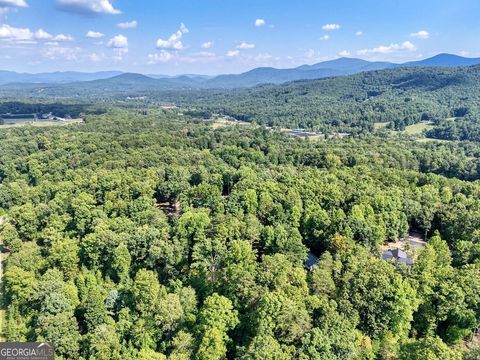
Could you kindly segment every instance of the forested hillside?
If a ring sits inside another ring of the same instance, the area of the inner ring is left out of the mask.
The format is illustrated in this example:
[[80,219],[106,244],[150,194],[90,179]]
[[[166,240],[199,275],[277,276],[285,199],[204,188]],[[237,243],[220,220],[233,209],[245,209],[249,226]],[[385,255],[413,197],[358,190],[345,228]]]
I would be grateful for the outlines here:
[[[310,79],[318,79],[333,76],[349,75],[366,71],[402,67],[432,66],[441,67],[472,66],[480,64],[480,58],[468,58],[451,54],[440,54],[418,61],[414,61],[401,64],[377,61],[370,61],[354,58],[343,57],[308,65],[304,65],[292,68],[259,67],[239,74],[224,74],[215,76],[197,75],[182,75],[172,76],[152,74],[145,75],[135,74],[139,78],[143,77],[148,82],[155,84],[156,88],[198,88],[236,88],[249,87],[264,84],[278,84],[290,81]],[[115,71],[109,71],[86,73],[73,71],[31,74],[0,70],[0,85],[21,84],[36,84],[42,86],[47,86],[51,84],[74,83],[81,88],[83,82],[100,83],[96,80],[106,80],[99,82],[105,84],[111,82],[116,82],[117,77],[123,78],[124,74],[129,78],[132,74]]]
[[[202,108],[229,115],[241,120],[252,121],[270,126],[298,127],[326,131],[345,131],[349,132],[372,131],[375,122],[390,122],[394,128],[399,129],[422,120],[431,120],[440,123],[451,117],[468,117],[468,122],[478,126],[480,95],[480,66],[459,68],[404,68],[367,72],[355,75],[318,80],[294,82],[278,86],[266,86],[230,92],[179,94],[185,98],[182,103],[187,104],[192,102]],[[174,98],[165,97],[170,100]]]
[[7,98],[31,97],[35,102],[54,97],[63,101],[86,101],[106,104],[140,98],[147,104],[174,104],[207,114],[216,113],[233,117],[237,119],[265,125],[293,128],[303,128],[326,132],[346,132],[354,134],[372,132],[376,123],[389,123],[390,129],[403,130],[406,126],[423,121],[431,121],[437,126],[429,133],[430,137],[451,140],[480,140],[479,110],[480,98],[480,66],[446,68],[410,67],[365,72],[349,76],[333,77],[328,79],[299,81],[280,85],[266,85],[248,89],[194,90],[187,85],[181,90],[168,83],[158,85],[157,80],[134,74],[127,74],[111,79],[64,85],[13,85],[0,88],[0,94]]
[[[367,137],[317,142],[289,138],[280,132],[247,125],[214,129],[211,123],[156,110],[122,110],[118,107],[103,115],[88,115],[85,124],[44,128],[25,127],[0,130],[0,206],[4,220],[0,235],[9,256],[4,262],[3,284],[7,316],[4,332],[8,341],[53,341],[59,359],[259,359],[477,359],[479,354],[470,341],[480,315],[480,182],[480,146],[470,143],[421,143],[408,140]],[[417,116],[446,117],[458,106],[475,106],[478,68],[448,70],[430,83],[430,69],[423,70],[425,78],[406,70],[262,88],[225,94],[225,110],[250,116],[259,122],[298,125],[310,117],[313,126],[368,127],[374,121],[412,116],[403,123],[417,120]],[[425,249],[413,253],[413,266],[380,259],[382,244],[403,238],[411,230],[418,231],[429,239]],[[309,250],[320,258],[312,272],[303,267]],[[208,108],[219,109],[218,95],[204,99]],[[336,93],[326,93],[336,83]],[[257,113],[247,114],[247,105]],[[469,92],[452,92],[467,87]]]

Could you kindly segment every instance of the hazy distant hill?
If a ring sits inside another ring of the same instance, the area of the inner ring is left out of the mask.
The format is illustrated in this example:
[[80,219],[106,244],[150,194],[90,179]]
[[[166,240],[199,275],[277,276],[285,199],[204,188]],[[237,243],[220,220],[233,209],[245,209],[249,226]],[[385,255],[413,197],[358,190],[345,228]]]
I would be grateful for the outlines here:
[[310,65],[303,65],[297,68],[281,69],[266,67],[256,68],[240,74],[234,74],[220,75],[215,77],[190,74],[177,76],[157,75],[146,75],[127,73],[122,73],[117,71],[89,73],[73,72],[61,72],[34,74],[18,73],[6,71],[0,71],[0,85],[15,83],[15,87],[25,87],[32,88],[32,85],[20,85],[24,84],[41,84],[50,88],[49,84],[58,84],[73,83],[78,90],[90,87],[100,88],[119,87],[126,91],[157,89],[161,90],[168,89],[175,90],[179,89],[232,88],[242,88],[251,87],[262,84],[277,84],[299,80],[307,80],[349,75],[367,71],[378,70],[401,67],[427,66],[444,67],[466,66],[480,64],[480,58],[469,58],[448,54],[441,54],[427,59],[400,64],[385,62],[372,62],[360,59],[350,58],[341,58]]
[[403,66],[440,66],[445,67],[468,66],[480,64],[480,58],[467,58],[455,55],[449,54],[440,54],[433,57],[426,59],[418,61],[405,63]]
[[151,84],[153,85],[157,83],[157,79],[154,79],[145,75],[134,73],[125,73],[106,79],[102,79],[90,81],[88,85],[94,85],[98,84],[103,86],[108,85],[117,85],[121,86],[128,85],[135,85],[139,84],[146,85]]
[[193,78],[186,76],[182,76],[171,78],[153,78],[145,75],[133,73],[126,73],[107,79],[103,79],[87,82],[80,82],[75,84],[75,86],[82,87],[95,87],[118,88],[131,91],[137,89],[172,89],[189,88],[193,87],[198,88],[203,81],[203,79]]
[[101,79],[107,79],[122,74],[122,72],[116,71],[108,71],[89,73],[71,71],[63,72],[41,73],[36,74],[20,73],[9,71],[0,71],[0,84],[17,83],[67,83],[79,81],[89,81]]
[[221,75],[209,80],[204,83],[207,87],[232,88],[237,87],[249,87],[261,84],[271,83],[276,84],[302,79],[316,79],[334,76],[344,75],[344,72],[333,69],[302,69],[298,68],[294,69],[280,69],[265,67],[261,68],[257,68],[241,74]]
[[376,70],[388,68],[396,66],[397,65],[392,63],[386,62],[370,62],[365,60],[359,59],[342,57],[338,59],[317,63],[318,64],[300,66],[298,69],[305,70],[309,70],[328,69],[335,70],[344,74],[350,74],[359,72],[364,71]]
[[[145,75],[126,73],[107,79],[66,84],[13,84],[0,87],[0,97],[8,98],[35,97],[43,99],[51,97],[81,100],[87,102],[96,101],[145,97],[148,101],[160,103],[172,103],[180,107],[194,108],[199,114],[222,114],[244,121],[250,121],[270,126],[311,129],[324,132],[342,132],[353,133],[373,131],[375,123],[388,123],[391,127],[402,130],[409,125],[423,121],[429,121],[437,125],[435,137],[445,139],[480,139],[480,127],[477,123],[480,118],[480,65],[460,67],[442,66],[423,67],[412,65],[358,73],[344,76],[332,76],[321,79],[292,81],[281,84],[271,84],[233,89],[226,88],[235,84],[247,84],[240,74],[237,79],[219,77],[225,88],[208,88],[203,79],[187,77],[154,79]],[[269,76],[276,76],[278,69],[262,69],[248,73],[254,80],[259,70],[264,81]],[[302,70],[307,73],[316,70]]]
[[[215,113],[223,113],[241,120],[252,121],[271,126],[328,130],[334,128],[350,132],[352,128],[373,129],[374,122],[392,122],[398,128],[425,120],[442,120],[467,114],[475,119],[480,113],[480,65],[464,67],[399,67],[355,74],[354,75],[314,80],[302,80],[279,85],[268,85],[234,91],[214,92],[199,91],[186,100],[183,105],[193,104],[203,110]],[[182,104],[172,96],[169,100]],[[166,94],[158,94],[163,99],[167,100]]]

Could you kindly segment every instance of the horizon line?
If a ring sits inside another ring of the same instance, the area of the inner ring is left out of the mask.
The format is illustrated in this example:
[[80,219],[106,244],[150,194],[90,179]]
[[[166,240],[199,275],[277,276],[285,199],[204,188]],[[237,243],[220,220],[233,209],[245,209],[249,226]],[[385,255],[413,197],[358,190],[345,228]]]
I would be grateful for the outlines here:
[[453,53],[441,52],[434,55],[420,58],[403,62],[396,62],[388,60],[371,60],[360,57],[341,56],[337,56],[330,59],[311,63],[306,63],[292,67],[284,67],[262,66],[253,67],[248,70],[236,73],[219,73],[208,75],[210,74],[194,73],[176,73],[172,74],[147,72],[140,72],[125,70],[108,69],[95,71],[92,72],[79,70],[66,70],[34,72],[19,71],[4,69],[0,69],[0,72],[10,72],[22,75],[60,74],[71,72],[85,74],[97,74],[107,72],[118,72],[118,75],[127,74],[138,74],[146,76],[160,76],[169,77],[192,76],[197,76],[214,77],[224,75],[240,75],[256,69],[271,69],[282,70],[295,69],[304,66],[311,66],[342,59],[355,60],[360,60],[372,63],[386,63],[394,65],[401,65],[431,59],[443,55],[453,56],[465,59],[480,59],[480,57],[470,57]]

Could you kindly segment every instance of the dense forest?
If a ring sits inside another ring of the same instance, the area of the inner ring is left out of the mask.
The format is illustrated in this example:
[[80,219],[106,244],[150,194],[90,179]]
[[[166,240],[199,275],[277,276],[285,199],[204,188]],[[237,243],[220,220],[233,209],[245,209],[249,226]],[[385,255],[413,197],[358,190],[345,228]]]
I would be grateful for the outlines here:
[[[52,341],[59,359],[111,360],[120,359],[277,359],[478,359],[480,355],[473,333],[480,323],[480,147],[474,142],[422,143],[404,137],[392,138],[366,134],[321,142],[290,138],[281,132],[254,125],[217,127],[192,113],[182,117],[171,111],[128,109],[123,103],[104,114],[86,115],[84,124],[55,127],[21,127],[0,130],[0,206],[3,220],[0,233],[5,252],[3,280],[6,317],[3,332],[8,341]],[[473,115],[478,92],[453,92],[453,88],[475,80],[480,68],[470,68],[458,79],[460,70],[443,70],[445,75],[431,83],[436,87],[421,94],[407,69],[396,75],[395,86],[384,87],[372,74],[227,93],[222,111],[255,116],[255,122],[304,126],[369,127],[376,121],[400,119],[398,127],[424,116],[437,119],[463,115],[450,113],[463,105]],[[382,260],[382,247],[405,237],[413,229],[428,240],[425,249],[411,252],[414,265]],[[209,94],[202,109],[220,110],[218,96]],[[328,97],[321,88],[330,82],[339,83],[338,92]],[[319,259],[310,270],[304,266],[310,251]],[[246,114],[247,105],[256,115]]]
[[107,105],[112,103],[127,105],[133,102],[153,104],[175,104],[204,115],[219,114],[262,125],[292,128],[303,128],[327,133],[344,132],[355,134],[372,132],[375,123],[388,122],[393,129],[402,130],[409,125],[424,121],[433,121],[436,127],[427,133],[429,137],[450,140],[480,140],[480,65],[468,67],[440,68],[436,67],[407,67],[364,72],[348,76],[341,76],[323,79],[298,81],[277,85],[263,85],[246,89],[187,89],[168,90],[164,87],[159,87],[154,80],[137,74],[127,74],[111,79],[61,85],[18,84],[0,87],[0,95],[6,99],[28,98],[37,103],[52,98],[73,102],[85,99],[91,103]]
[[[462,119],[468,115],[468,121],[455,123],[459,128],[464,129],[462,139],[478,140],[478,130],[470,136],[471,127],[478,128],[480,93],[480,66],[461,68],[405,68],[366,72],[349,76],[317,80],[299,81],[277,86],[272,85],[228,92],[222,91],[211,93],[199,92],[193,95],[193,101],[199,108],[231,116],[239,120],[250,121],[269,126],[297,127],[324,131],[344,131],[352,133],[371,132],[376,122],[390,122],[393,128],[401,131],[405,126],[427,120],[438,122],[454,117]],[[187,92],[183,102],[176,100],[181,104],[186,105],[193,102]],[[453,136],[441,135],[438,131],[437,136],[444,139],[458,139]]]
[[42,100],[32,101],[6,101],[0,102],[0,116],[3,114],[9,114],[13,116],[17,114],[21,115],[28,114],[43,114],[52,113],[56,115],[56,116],[77,118],[86,114],[86,113],[99,115],[106,112],[105,107],[76,101],[66,102],[58,102],[46,101]]

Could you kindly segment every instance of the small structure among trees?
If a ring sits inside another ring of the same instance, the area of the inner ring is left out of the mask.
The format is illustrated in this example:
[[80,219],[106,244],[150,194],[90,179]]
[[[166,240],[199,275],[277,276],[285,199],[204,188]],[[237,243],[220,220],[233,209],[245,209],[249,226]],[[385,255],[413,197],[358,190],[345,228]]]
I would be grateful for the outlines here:
[[305,268],[309,271],[313,271],[318,264],[319,260],[320,259],[311,252],[308,252],[307,259],[304,263]]
[[396,248],[397,249],[390,249],[386,251],[382,254],[382,259],[386,261],[390,261],[394,259],[398,262],[403,263],[407,265],[413,265],[414,262],[412,258],[404,251],[400,249]]

